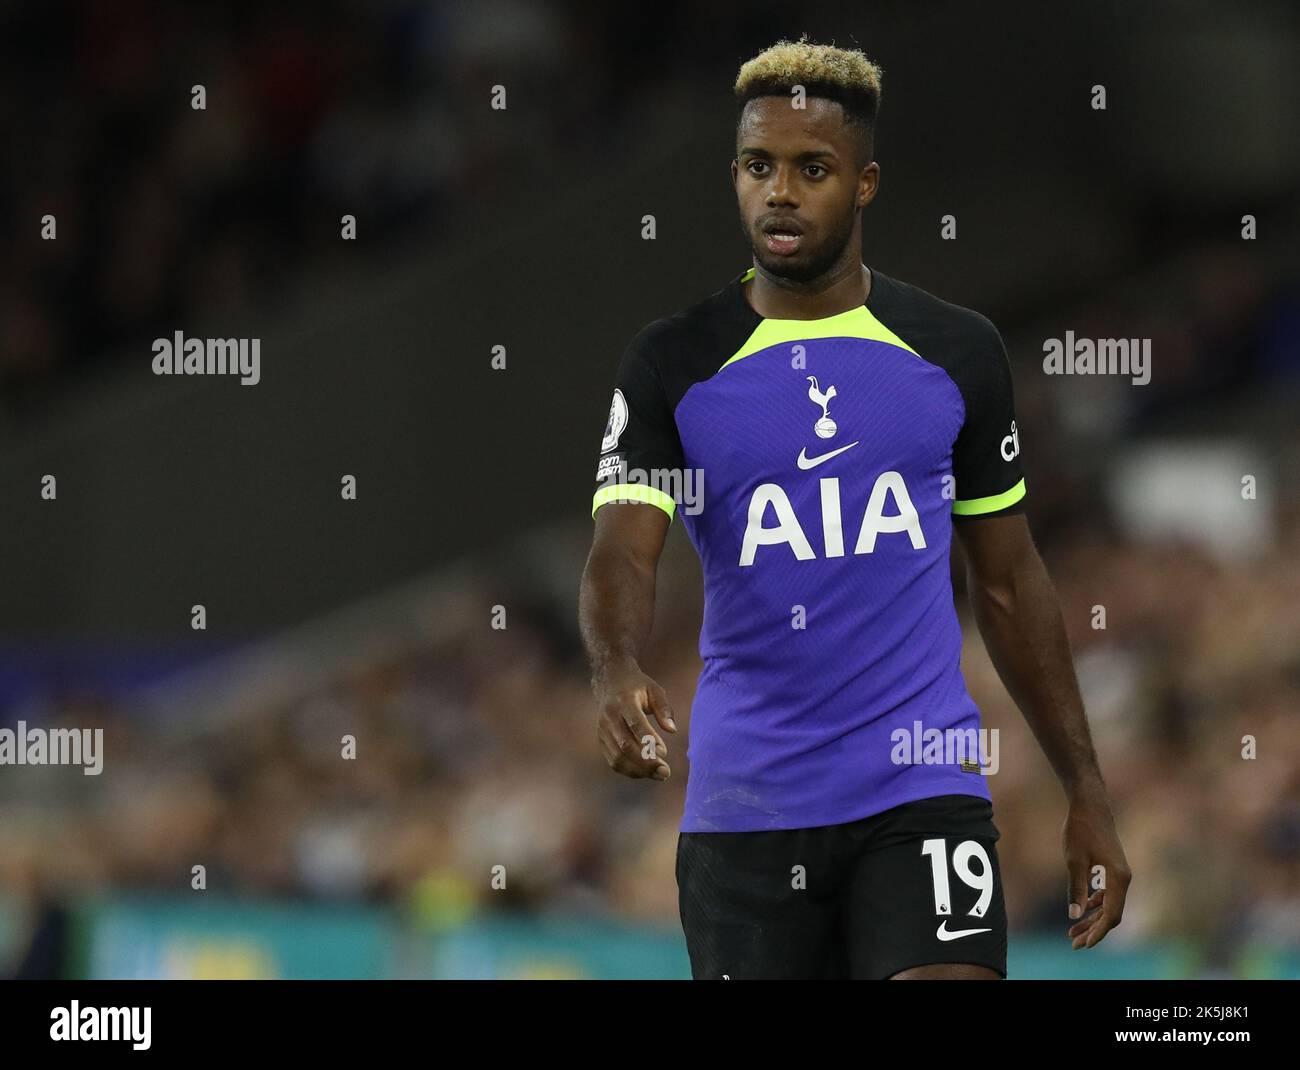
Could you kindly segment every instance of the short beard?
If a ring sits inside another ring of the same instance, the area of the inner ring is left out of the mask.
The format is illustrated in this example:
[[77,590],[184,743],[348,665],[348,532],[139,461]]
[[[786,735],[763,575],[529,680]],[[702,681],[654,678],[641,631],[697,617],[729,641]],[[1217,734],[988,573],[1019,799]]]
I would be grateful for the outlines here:
[[796,283],[808,283],[819,279],[833,268],[841,259],[852,235],[854,215],[850,213],[845,215],[843,225],[829,236],[820,249],[807,259],[797,262],[772,254],[763,245],[755,245],[745,220],[741,219],[742,231],[751,247],[755,259],[768,274]]

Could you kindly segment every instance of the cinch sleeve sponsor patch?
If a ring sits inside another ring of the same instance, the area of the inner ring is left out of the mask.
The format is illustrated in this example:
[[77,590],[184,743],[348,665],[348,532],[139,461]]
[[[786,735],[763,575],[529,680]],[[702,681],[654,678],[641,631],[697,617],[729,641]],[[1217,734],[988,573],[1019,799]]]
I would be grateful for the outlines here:
[[614,390],[602,438],[592,506],[593,517],[600,506],[612,502],[642,502],[662,509],[672,519],[677,502],[664,488],[679,485],[671,473],[679,473],[685,464],[678,430],[656,365],[651,344],[653,325],[637,333],[627,347],[619,363]]
[[1003,339],[992,323],[982,316],[975,316],[978,328],[972,336],[971,356],[960,364],[961,374],[956,378],[965,406],[965,420],[953,447],[953,471],[956,492],[951,513],[956,517],[984,516],[1000,512],[1021,513],[1026,490],[1020,454],[1020,434],[1016,423],[1012,377]]

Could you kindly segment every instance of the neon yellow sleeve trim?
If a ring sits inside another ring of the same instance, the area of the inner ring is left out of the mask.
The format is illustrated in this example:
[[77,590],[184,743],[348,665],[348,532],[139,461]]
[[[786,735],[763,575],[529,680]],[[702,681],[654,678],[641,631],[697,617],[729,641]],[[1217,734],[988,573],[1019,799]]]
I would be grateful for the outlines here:
[[594,494],[592,510],[593,517],[600,506],[614,501],[623,502],[641,502],[653,505],[663,510],[671,520],[674,514],[676,503],[672,496],[658,489],[645,484],[630,484],[624,483],[601,488]]
[[1013,504],[1025,496],[1026,489],[1023,477],[1017,484],[1001,494],[975,499],[953,501],[952,513],[958,515],[977,515],[997,511]]

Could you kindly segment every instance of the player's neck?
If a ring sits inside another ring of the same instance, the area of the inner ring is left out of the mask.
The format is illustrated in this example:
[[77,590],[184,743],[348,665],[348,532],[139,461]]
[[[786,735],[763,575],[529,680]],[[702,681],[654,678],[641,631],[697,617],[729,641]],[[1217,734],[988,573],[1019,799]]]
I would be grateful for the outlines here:
[[830,317],[865,304],[870,294],[872,279],[869,269],[859,262],[855,272],[851,266],[834,277],[829,277],[812,285],[796,284],[768,275],[756,263],[752,279],[741,286],[745,299],[758,315],[772,319],[811,320]]

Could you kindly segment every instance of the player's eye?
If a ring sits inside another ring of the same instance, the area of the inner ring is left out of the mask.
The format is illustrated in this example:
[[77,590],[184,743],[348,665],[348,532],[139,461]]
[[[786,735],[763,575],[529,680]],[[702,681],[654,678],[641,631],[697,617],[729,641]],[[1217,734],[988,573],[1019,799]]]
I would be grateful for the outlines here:
[[767,167],[767,165],[764,161],[758,160],[751,160],[746,166],[750,173],[758,173],[753,170],[756,167]]
[[[815,169],[822,173],[826,173],[826,168],[819,164],[809,164],[805,170],[811,169]],[[822,176],[819,175],[813,175],[814,178]]]

